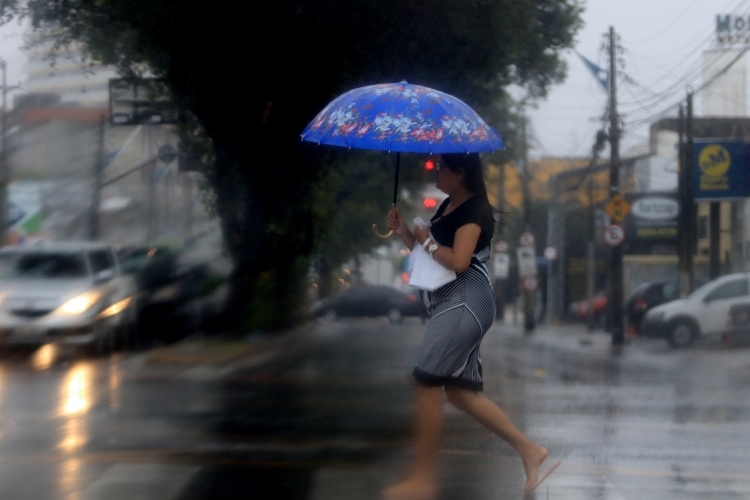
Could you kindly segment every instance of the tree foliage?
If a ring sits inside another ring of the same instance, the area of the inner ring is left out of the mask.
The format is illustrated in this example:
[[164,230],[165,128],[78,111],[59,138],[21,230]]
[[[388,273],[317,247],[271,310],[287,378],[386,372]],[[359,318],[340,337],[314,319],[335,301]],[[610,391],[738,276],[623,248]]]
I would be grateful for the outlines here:
[[[348,89],[367,84],[403,80],[437,88],[461,98],[480,112],[512,144],[512,116],[505,88],[513,83],[524,87],[531,97],[542,97],[550,85],[563,79],[565,68],[559,53],[572,45],[574,34],[581,24],[579,0],[274,0],[240,4],[223,0],[208,3],[167,0],[7,0],[0,5],[2,19],[15,15],[26,15],[43,40],[52,40],[58,47],[74,44],[93,60],[117,66],[124,76],[148,71],[166,80],[178,104],[193,115],[213,146],[214,164],[208,171],[227,246],[234,260],[233,290],[235,319],[247,323],[249,311],[259,311],[259,295],[272,312],[264,324],[282,324],[298,304],[301,271],[316,245],[347,237],[338,229],[350,226],[351,210],[319,211],[315,195],[340,196],[335,185],[351,185],[327,166],[326,152],[299,144],[299,132],[331,98]],[[373,190],[365,181],[362,193],[351,194],[348,203]],[[352,243],[346,251],[359,250],[361,243]],[[361,169],[354,168],[351,175],[361,175]]]

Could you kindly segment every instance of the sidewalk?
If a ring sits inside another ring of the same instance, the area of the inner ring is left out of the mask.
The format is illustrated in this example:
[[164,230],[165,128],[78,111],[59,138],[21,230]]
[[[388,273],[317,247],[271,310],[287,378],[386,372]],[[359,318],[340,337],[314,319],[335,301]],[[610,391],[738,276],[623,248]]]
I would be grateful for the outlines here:
[[[242,338],[210,337],[192,336],[172,344],[155,348],[136,358],[133,363],[143,368],[162,369],[177,371],[189,378],[210,380],[222,377],[237,371],[259,369],[271,363],[281,355],[314,335],[335,335],[335,331],[345,328],[346,322],[337,323],[310,321],[291,330],[272,334],[250,334]],[[506,337],[510,335],[538,345],[553,345],[565,351],[584,349],[599,356],[608,356],[612,354],[611,336],[602,330],[588,331],[585,325],[569,324],[552,326],[545,324],[539,324],[531,334],[524,334],[520,314],[516,325],[512,323],[512,314],[506,314],[505,320],[495,322],[490,332],[496,331]]]

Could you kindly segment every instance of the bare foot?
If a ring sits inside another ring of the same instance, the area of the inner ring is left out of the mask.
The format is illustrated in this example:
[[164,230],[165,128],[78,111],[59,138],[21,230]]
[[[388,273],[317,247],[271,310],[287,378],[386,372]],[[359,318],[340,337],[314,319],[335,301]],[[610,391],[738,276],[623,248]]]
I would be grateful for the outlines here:
[[542,464],[548,456],[548,450],[543,447],[535,445],[535,449],[527,455],[522,456],[525,471],[527,479],[523,489],[524,493],[530,491],[536,486],[539,475],[539,471]]
[[403,482],[390,487],[383,492],[383,498],[386,500],[436,500],[438,495],[438,487],[434,481],[412,477]]

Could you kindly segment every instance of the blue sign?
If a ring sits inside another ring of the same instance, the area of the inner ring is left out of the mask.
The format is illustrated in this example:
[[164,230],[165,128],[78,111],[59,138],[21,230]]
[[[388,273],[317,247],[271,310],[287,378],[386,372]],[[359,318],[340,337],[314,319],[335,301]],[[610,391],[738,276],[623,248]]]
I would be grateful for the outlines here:
[[746,198],[750,196],[750,173],[748,173],[748,163],[750,156],[747,143],[740,141],[714,140],[701,140],[694,142],[693,154],[694,190],[695,199],[702,200],[720,200]]

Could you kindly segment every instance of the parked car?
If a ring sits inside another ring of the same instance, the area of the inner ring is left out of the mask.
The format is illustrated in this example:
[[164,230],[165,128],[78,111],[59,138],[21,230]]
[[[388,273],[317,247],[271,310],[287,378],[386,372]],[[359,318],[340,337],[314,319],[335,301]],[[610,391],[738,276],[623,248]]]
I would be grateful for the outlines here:
[[626,301],[625,312],[628,324],[634,326],[637,332],[641,331],[642,322],[645,315],[650,309],[678,298],[679,296],[678,280],[661,280],[642,283],[634,290]]
[[19,345],[40,345],[56,342],[67,344],[92,346],[98,354],[108,352],[117,343],[128,343],[133,337],[135,326],[136,288],[133,278],[122,274],[112,247],[106,243],[90,242],[67,242],[63,243],[38,243],[0,249],[0,343],[6,346]]
[[644,336],[663,337],[674,347],[686,347],[699,337],[723,333],[727,330],[727,320],[730,308],[736,304],[748,302],[750,298],[749,273],[736,273],[712,280],[697,289],[685,299],[674,300],[656,307],[647,312],[643,321],[642,329]]
[[730,345],[738,341],[747,344],[750,339],[750,300],[730,306],[727,325],[727,334],[724,338],[724,344]]
[[400,322],[403,317],[410,316],[426,317],[426,309],[416,292],[405,293],[389,286],[377,285],[362,285],[350,289],[339,294],[316,302],[311,309],[312,316],[323,317],[329,320],[335,320],[340,317],[366,317],[387,316],[391,322]]

